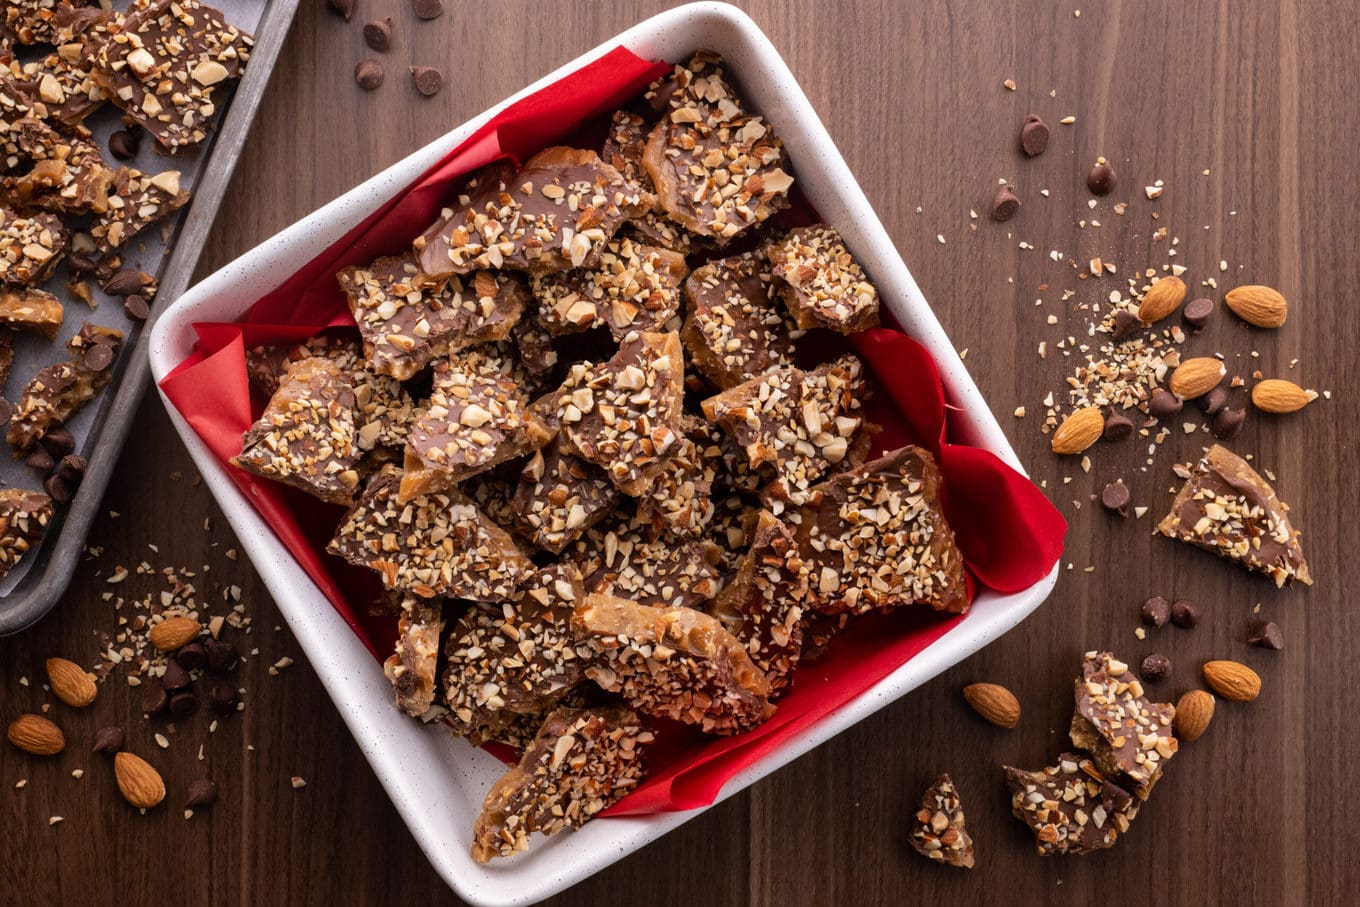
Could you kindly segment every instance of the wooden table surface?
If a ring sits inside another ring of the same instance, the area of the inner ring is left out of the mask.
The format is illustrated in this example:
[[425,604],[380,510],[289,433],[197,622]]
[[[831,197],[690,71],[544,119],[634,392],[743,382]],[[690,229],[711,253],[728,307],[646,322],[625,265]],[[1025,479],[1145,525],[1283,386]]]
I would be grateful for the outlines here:
[[[995,0],[789,4],[762,0],[745,4],[800,79],[1021,457],[1071,521],[1063,574],[1049,602],[1011,634],[817,750],[557,899],[566,904],[811,904],[1176,902],[1337,903],[1360,883],[1353,831],[1356,689],[1353,675],[1360,611],[1342,595],[1360,585],[1354,520],[1357,406],[1356,238],[1360,233],[1354,141],[1360,127],[1352,73],[1360,12],[1355,2],[1215,2],[1063,4]],[[181,725],[167,754],[153,749],[137,696],[117,679],[85,713],[53,706],[72,743],[61,759],[38,763],[0,745],[0,900],[8,904],[85,903],[119,892],[147,904],[446,904],[455,900],[426,863],[305,661],[271,677],[266,667],[299,651],[249,564],[226,557],[234,542],[154,397],[148,394],[114,481],[90,542],[104,552],[80,567],[64,602],[33,631],[0,642],[0,718],[54,701],[40,689],[43,658],[59,654],[91,664],[114,620],[103,580],[115,564],[208,568],[195,582],[209,596],[238,583],[254,623],[246,712],[208,736],[206,715]],[[403,0],[362,0],[348,26],[316,0],[304,1],[199,269],[203,276],[381,168],[665,3],[507,0],[420,23]],[[1234,371],[1282,375],[1335,394],[1294,417],[1251,417],[1235,448],[1273,471],[1301,529],[1317,585],[1284,590],[1150,532],[1169,502],[1173,462],[1195,458],[1208,435],[1175,432],[1146,471],[1142,444],[1096,447],[1089,474],[1051,455],[1037,415],[1073,365],[1054,345],[1088,323],[1073,307],[1168,259],[1171,237],[1190,286],[1276,285],[1294,304],[1286,327],[1252,332],[1221,310],[1190,350],[1225,353]],[[1206,658],[1241,658],[1261,673],[1265,693],[1252,705],[1222,703],[1208,736],[1184,749],[1124,840],[1100,856],[1040,859],[1010,811],[999,764],[1039,767],[1064,748],[1073,680],[1083,650],[1109,646],[1133,663],[1158,650],[1175,663],[1166,698],[1197,685]],[[979,861],[969,874],[928,864],[905,845],[905,820],[933,775],[948,769],[961,787]],[[142,817],[122,803],[102,758],[88,753],[95,728],[117,722],[166,769],[173,807]],[[395,38],[384,89],[365,95],[351,81],[365,19],[391,14]],[[962,702],[960,687],[982,679],[1007,684],[1024,703],[1024,721],[1012,732],[985,725]],[[1202,625],[1135,638],[1137,602],[1153,593],[1201,602]],[[1120,475],[1154,512],[1141,521],[1115,519],[1088,503],[1090,494]],[[1098,154],[1116,163],[1121,187],[1096,213],[1086,210],[1085,171]],[[215,811],[186,822],[177,809],[188,781],[206,774],[223,789]],[[1054,130],[1047,154],[1028,162],[1016,150],[1018,126],[1033,111]],[[1025,204],[1004,227],[985,218],[998,177],[1013,181]],[[1282,653],[1245,646],[1256,604],[1284,630]],[[442,67],[448,84],[435,99],[420,99],[404,74],[410,62]],[[1119,264],[1120,275],[1090,286],[1048,252],[1083,263],[1096,254]],[[163,585],[135,575],[121,591],[144,596]],[[1161,179],[1166,193],[1152,204],[1142,189]]]

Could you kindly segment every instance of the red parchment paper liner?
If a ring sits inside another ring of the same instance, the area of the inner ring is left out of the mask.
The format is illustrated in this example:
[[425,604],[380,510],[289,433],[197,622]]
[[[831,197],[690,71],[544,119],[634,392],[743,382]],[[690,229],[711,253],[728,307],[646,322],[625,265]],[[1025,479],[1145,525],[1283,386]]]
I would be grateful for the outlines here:
[[[620,48],[506,109],[414,182],[255,304],[240,323],[195,325],[198,339],[194,350],[159,386],[220,461],[239,453],[241,437],[256,414],[245,373],[245,351],[259,344],[296,343],[325,329],[353,329],[353,321],[333,275],[342,267],[401,251],[435,219],[457,177],[501,157],[522,159],[597,116],[609,113],[669,69]],[[1034,485],[987,451],[952,442],[946,399],[937,368],[924,346],[887,326],[848,338],[877,381],[868,416],[884,428],[875,440],[878,451],[916,442],[932,451],[942,467],[946,512],[974,581],[1004,594],[1023,590],[1046,576],[1060,555],[1066,526],[1060,514]],[[645,783],[609,811],[612,816],[697,808],[713,802],[724,782],[872,687],[967,617],[943,616],[922,608],[853,620],[821,659],[802,667],[771,721],[738,737],[712,739],[683,726],[664,723],[648,756],[652,771]],[[342,511],[285,487],[227,466],[228,472],[285,546],[379,660],[391,652],[395,630],[391,616],[371,616],[369,606],[380,590],[374,575],[323,553]]]

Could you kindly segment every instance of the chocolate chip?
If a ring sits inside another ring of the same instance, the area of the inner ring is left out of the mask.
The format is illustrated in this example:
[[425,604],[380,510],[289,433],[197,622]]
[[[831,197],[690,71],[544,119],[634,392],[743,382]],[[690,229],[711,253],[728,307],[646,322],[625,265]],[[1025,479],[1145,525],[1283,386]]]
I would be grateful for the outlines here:
[[1102,438],[1107,441],[1121,441],[1127,439],[1132,433],[1134,429],[1134,423],[1119,410],[1110,410],[1106,416]]
[[235,712],[238,692],[235,687],[227,683],[219,681],[212,685],[209,696],[212,709],[218,714],[225,717]]
[[327,0],[329,8],[343,17],[345,21],[350,21],[353,14],[355,4],[355,0]]
[[13,413],[13,405],[7,400],[0,396],[0,425],[9,422]]
[[75,277],[80,277],[95,273],[98,268],[98,264],[96,260],[86,255],[78,253],[72,253],[67,258],[68,266],[70,273]]
[[195,695],[190,691],[183,691],[175,694],[170,698],[169,708],[171,716],[177,720],[187,719],[198,711],[199,703]]
[[1254,646],[1276,651],[1282,650],[1284,644],[1281,629],[1273,622],[1266,622],[1258,625],[1248,640],[1248,644]]
[[158,716],[164,714],[168,707],[169,695],[164,687],[160,684],[148,683],[143,685],[143,698],[142,711],[149,716]]
[[391,16],[384,19],[371,21],[364,25],[363,30],[364,39],[369,48],[377,52],[385,52],[389,50],[391,45]]
[[238,655],[234,646],[228,642],[213,638],[207,638],[203,643],[207,656],[208,668],[218,672],[228,672],[234,669],[238,662]]
[[68,454],[57,464],[56,475],[73,488],[80,485],[88,468],[88,464],[84,457],[74,454]]
[[40,445],[34,447],[25,459],[25,463],[30,467],[41,472],[46,473],[52,469],[55,465],[55,461],[49,451],[44,447]]
[[124,309],[125,313],[130,319],[138,321],[143,321],[150,316],[150,307],[145,297],[139,294],[133,294],[128,296],[124,300]]
[[1217,414],[1227,406],[1229,398],[1229,392],[1227,388],[1221,385],[1210,390],[1205,396],[1201,398],[1199,404],[1202,411],[1211,416]]
[[1171,663],[1168,657],[1160,654],[1150,654],[1143,660],[1140,673],[1143,679],[1148,682],[1157,682],[1163,680],[1169,675],[1171,668]]
[[207,651],[201,643],[193,642],[182,647],[175,656],[175,660],[184,668],[191,671],[202,669],[207,664]]
[[443,4],[442,0],[413,0],[413,7],[416,14],[420,19],[429,20],[439,17],[443,12]]
[[1087,175],[1087,186],[1092,193],[1098,196],[1108,195],[1115,187],[1117,180],[1115,171],[1105,158],[1099,157]]
[[1115,315],[1113,339],[1117,341],[1122,340],[1144,327],[1141,321],[1136,314],[1127,310],[1119,310]]
[[75,448],[75,440],[73,434],[62,425],[49,431],[41,440],[42,446],[51,454],[54,459],[59,459],[73,452]]
[[125,742],[125,734],[122,729],[114,726],[102,727],[97,731],[92,751],[107,756],[112,756],[122,750]]
[[1193,628],[1197,625],[1199,618],[1198,608],[1193,601],[1183,599],[1175,602],[1171,609],[1171,620],[1176,626],[1187,629]]
[[1145,599],[1140,608],[1140,619],[1144,625],[1154,628],[1159,628],[1165,624],[1170,616],[1171,606],[1167,600],[1159,595]]
[[109,296],[124,297],[140,292],[144,285],[143,274],[135,269],[129,268],[124,268],[115,273],[102,283],[102,288]]
[[420,94],[427,97],[432,96],[439,92],[442,87],[442,73],[437,68],[424,66],[411,66],[410,71],[415,87]]
[[111,366],[115,358],[114,350],[106,344],[96,344],[89,347],[85,352],[83,362],[85,368],[96,372],[105,370]]
[[127,161],[137,156],[140,144],[140,135],[124,130],[118,130],[111,134],[108,141],[109,150],[113,157],[122,161]]
[[1214,416],[1211,425],[1211,432],[1217,440],[1231,440],[1240,435],[1243,429],[1245,420],[1245,409],[1241,408],[1236,409],[1228,408],[1223,410]]
[[1187,303],[1182,310],[1183,321],[1197,331],[1203,329],[1208,319],[1212,314],[1214,307],[1212,300],[1205,298],[1197,298]]
[[384,80],[384,71],[382,67],[377,61],[370,59],[364,59],[355,68],[355,79],[359,86],[365,90],[370,91],[374,90],[381,86]]
[[1177,396],[1162,388],[1153,388],[1149,402],[1149,413],[1154,417],[1160,420],[1173,416],[1180,412],[1183,406],[1183,401]]
[[206,779],[199,779],[190,783],[187,790],[187,798],[184,805],[184,809],[206,809],[212,807],[218,797],[218,789],[215,783]]
[[164,672],[161,677],[162,686],[167,690],[172,692],[181,690],[189,687],[192,681],[189,673],[176,659],[170,658],[166,663]]
[[1029,157],[1037,156],[1046,150],[1049,140],[1049,129],[1043,121],[1036,115],[1027,116],[1022,127],[1020,142],[1023,152]]
[[1131,497],[1128,487],[1122,481],[1107,484],[1101,494],[1101,504],[1107,511],[1116,512],[1122,515],[1127,515],[1127,510]]
[[990,217],[997,222],[1005,222],[1012,218],[1018,211],[1020,207],[1020,201],[1013,191],[1012,187],[1008,185],[1002,185],[997,191],[991,205]]
[[47,477],[43,483],[44,490],[52,500],[61,503],[69,502],[73,496],[73,490],[59,476],[52,474]]

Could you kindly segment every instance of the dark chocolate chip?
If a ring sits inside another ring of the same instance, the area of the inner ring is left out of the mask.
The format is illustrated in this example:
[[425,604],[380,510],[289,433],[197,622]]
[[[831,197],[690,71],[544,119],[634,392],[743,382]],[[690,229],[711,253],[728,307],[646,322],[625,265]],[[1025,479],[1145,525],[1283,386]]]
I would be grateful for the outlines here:
[[425,66],[413,66],[409,68],[415,87],[420,94],[427,97],[437,94],[442,89],[442,72],[436,68]]
[[1115,187],[1117,180],[1114,169],[1105,158],[1101,157],[1096,162],[1088,173],[1087,180],[1088,189],[1097,196],[1103,196],[1109,194]]
[[1197,298],[1187,303],[1182,310],[1183,321],[1197,331],[1203,329],[1213,311],[1214,307],[1212,300],[1205,298]]
[[413,7],[416,14],[420,19],[429,20],[439,17],[443,12],[443,0],[413,0]]
[[1227,406],[1229,398],[1228,388],[1220,385],[1210,390],[1205,396],[1200,399],[1199,404],[1202,411],[1211,416],[1215,415],[1221,411]]
[[166,663],[164,672],[161,677],[162,684],[166,690],[174,692],[189,687],[192,681],[189,673],[176,659],[170,658]]
[[1131,497],[1128,487],[1121,481],[1107,484],[1101,494],[1101,504],[1107,511],[1116,512],[1122,515],[1127,515],[1127,510]]
[[210,809],[216,801],[218,794],[218,789],[215,783],[206,779],[199,779],[190,783],[187,790],[187,798],[184,805],[184,809]]
[[1282,634],[1279,626],[1272,621],[1259,624],[1248,639],[1248,644],[1254,646],[1276,651],[1282,650],[1284,644]]
[[190,691],[183,691],[175,694],[170,698],[169,708],[171,716],[177,720],[187,719],[198,711],[199,705],[197,697]]
[[13,405],[7,400],[0,396],[0,425],[9,422],[13,413]]
[[97,731],[92,751],[107,756],[112,756],[122,750],[125,742],[125,734],[122,729],[114,726],[106,726]]
[[364,59],[355,68],[355,78],[360,87],[368,91],[374,90],[382,85],[384,78],[384,71],[382,67],[377,61],[370,59]]
[[1162,388],[1153,388],[1149,402],[1149,413],[1154,417],[1160,420],[1179,414],[1183,406],[1183,401],[1177,396]]
[[234,669],[238,662],[238,655],[234,646],[228,642],[213,638],[207,638],[203,644],[207,654],[208,668],[218,672],[228,672]]
[[164,714],[168,707],[169,701],[169,695],[162,684],[144,683],[143,701],[142,706],[143,712],[149,716],[158,716]]
[[1036,114],[1027,116],[1022,127],[1020,142],[1023,152],[1029,157],[1033,157],[1043,153],[1047,148],[1049,140],[1049,128]]
[[1145,327],[1135,313],[1125,310],[1121,310],[1115,313],[1113,340],[1120,341]]
[[1134,429],[1134,423],[1123,412],[1111,409],[1106,416],[1103,437],[1105,441],[1121,441],[1130,437]]
[[64,503],[71,500],[73,492],[69,485],[56,475],[52,474],[47,477],[43,483],[44,490],[53,501]]
[[114,350],[106,344],[96,344],[89,347],[85,352],[83,361],[85,368],[96,372],[105,370],[111,366],[115,358]]
[[1018,212],[1021,203],[1010,185],[1003,185],[998,188],[991,205],[990,217],[997,222],[1004,222],[1009,220]]
[[75,454],[67,454],[57,465],[56,475],[73,488],[79,485],[83,479],[89,465],[83,456]]
[[1171,610],[1171,605],[1166,599],[1160,596],[1154,596],[1145,600],[1140,607],[1140,619],[1144,625],[1154,628],[1159,628],[1165,624],[1169,618]]
[[145,297],[139,294],[134,294],[127,296],[124,300],[124,309],[125,313],[131,320],[142,321],[149,317],[150,311],[150,307]]
[[73,253],[69,255],[67,260],[70,273],[75,277],[80,277],[95,273],[98,268],[98,262],[89,256],[78,253]]
[[391,16],[383,19],[371,21],[364,25],[363,30],[364,39],[369,48],[377,52],[387,52],[391,45]]
[[1199,619],[1198,606],[1192,601],[1183,599],[1175,602],[1171,609],[1171,620],[1178,627],[1189,629],[1195,627]]
[[75,440],[73,434],[62,425],[48,432],[41,440],[41,444],[55,459],[59,459],[73,452],[75,448]]
[[1171,662],[1167,656],[1159,654],[1150,654],[1143,660],[1140,673],[1143,679],[1148,682],[1157,682],[1163,680],[1169,675],[1171,668]]
[[224,717],[230,715],[235,712],[238,693],[235,687],[227,683],[219,681],[214,683],[210,690],[210,701],[212,709],[218,714]]
[[49,451],[42,444],[34,447],[25,459],[25,463],[30,467],[41,472],[46,473],[55,467],[55,461]]
[[140,292],[144,285],[143,274],[135,269],[129,268],[119,270],[102,283],[102,288],[109,296],[124,297]]
[[329,6],[332,10],[340,15],[348,22],[352,17],[356,0],[327,0]]
[[140,141],[140,135],[126,130],[118,130],[111,134],[108,141],[109,150],[113,157],[122,161],[126,161],[136,157],[139,151]]
[[1231,440],[1240,435],[1243,429],[1245,420],[1245,408],[1226,408],[1214,416],[1211,425],[1211,432],[1217,440]]
[[207,664],[207,652],[203,644],[196,642],[192,642],[180,648],[174,659],[184,668],[190,671],[202,669]]

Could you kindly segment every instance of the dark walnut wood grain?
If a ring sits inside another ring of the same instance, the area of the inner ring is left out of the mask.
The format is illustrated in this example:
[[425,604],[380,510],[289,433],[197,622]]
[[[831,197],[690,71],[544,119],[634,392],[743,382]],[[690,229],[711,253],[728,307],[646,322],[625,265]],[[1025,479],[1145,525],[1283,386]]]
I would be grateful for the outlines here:
[[[812,904],[1173,902],[1338,903],[1360,883],[1353,847],[1354,659],[1360,612],[1348,598],[1360,582],[1353,503],[1357,455],[1356,176],[1353,143],[1360,127],[1351,74],[1360,8],[1351,2],[1094,4],[1074,18],[1073,3],[941,2],[782,3],[745,2],[802,82],[1024,461],[1072,521],[1061,584],[1039,612],[1000,641],[806,757],[557,899],[556,904]],[[63,604],[27,635],[0,641],[0,718],[55,700],[40,689],[43,659],[56,654],[88,662],[115,616],[99,596],[114,563],[210,567],[200,585],[240,583],[254,619],[254,656],[239,675],[250,708],[212,734],[202,762],[194,758],[208,718],[186,721],[163,753],[122,681],[104,685],[95,708],[78,713],[55,704],[71,752],[40,764],[0,744],[0,901],[29,904],[87,902],[95,892],[128,893],[149,904],[453,903],[454,899],[427,865],[304,660],[272,677],[266,667],[298,649],[249,565],[224,557],[233,542],[155,399],[149,394],[104,508],[91,540],[105,555],[82,566]],[[1095,447],[1090,474],[1051,455],[1036,416],[1046,389],[1059,389],[1068,361],[1035,350],[1086,326],[1055,289],[1077,282],[1046,253],[1117,260],[1125,271],[1155,251],[1142,186],[1165,181],[1159,209],[1195,291],[1201,278],[1278,286],[1295,305],[1284,330],[1252,333],[1220,310],[1196,350],[1216,345],[1246,372],[1253,367],[1338,393],[1293,417],[1251,417],[1236,449],[1257,454],[1300,526],[1317,585],[1288,591],[1151,532],[1175,485],[1171,462],[1192,459],[1205,437],[1177,435],[1146,472],[1137,445]],[[199,270],[206,274],[347,188],[666,2],[557,3],[546,26],[542,3],[508,0],[420,23],[404,0],[361,0],[348,26],[319,0],[305,0]],[[1250,706],[1223,702],[1207,735],[1186,747],[1117,848],[1089,858],[1038,858],[1027,830],[1010,816],[1000,763],[1037,768],[1062,750],[1082,651],[1109,646],[1134,665],[1154,650],[1172,658],[1172,676],[1153,691],[1169,699],[1198,683],[1198,666],[1209,658],[1241,658],[1262,674],[1265,693]],[[930,865],[907,846],[909,816],[927,785],[943,770],[956,779],[978,851],[970,874]],[[88,752],[98,725],[122,722],[133,746],[165,770],[171,806],[142,817],[121,802],[106,760]],[[1114,162],[1131,214],[1084,231],[1086,170],[1100,154]],[[391,14],[394,37],[382,90],[361,93],[351,82],[366,20]],[[1025,705],[1015,731],[989,727],[965,706],[959,688],[983,679],[1007,684]],[[1152,594],[1196,599],[1204,618],[1193,632],[1167,626],[1137,641],[1137,602]],[[1118,475],[1153,512],[1141,522],[1112,519],[1087,499]],[[223,790],[213,813],[185,821],[179,809],[188,782],[209,775]],[[1016,144],[1027,113],[1039,113],[1054,131],[1046,154],[1025,161]],[[1246,647],[1255,604],[1285,632],[1283,653]],[[1024,205],[1007,225],[985,220],[998,178],[1010,179]],[[408,64],[441,66],[445,90],[422,99],[405,75]]]

